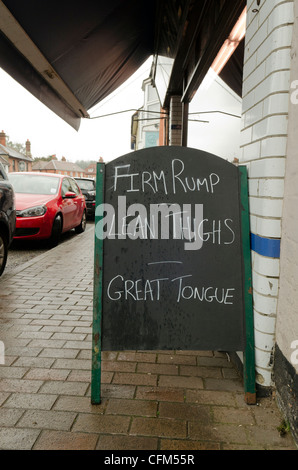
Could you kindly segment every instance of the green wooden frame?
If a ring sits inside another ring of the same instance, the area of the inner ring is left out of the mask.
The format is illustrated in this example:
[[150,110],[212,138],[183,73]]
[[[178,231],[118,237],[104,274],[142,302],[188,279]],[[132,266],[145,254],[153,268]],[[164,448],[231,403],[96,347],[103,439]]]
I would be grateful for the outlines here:
[[[101,404],[101,330],[102,310],[103,266],[103,237],[97,237],[95,232],[94,261],[94,284],[93,317],[92,344],[92,365],[91,388],[91,404]],[[105,163],[97,163],[96,190],[96,207],[104,202]],[[95,213],[95,229],[96,229],[99,218]]]
[[245,312],[246,334],[246,347],[243,356],[243,372],[244,382],[245,402],[250,405],[256,404],[255,368],[255,354],[254,331],[253,302],[252,274],[251,259],[250,232],[249,204],[248,199],[248,183],[247,170],[246,166],[239,166],[240,178],[241,213],[242,246],[243,254],[244,286],[244,302]]

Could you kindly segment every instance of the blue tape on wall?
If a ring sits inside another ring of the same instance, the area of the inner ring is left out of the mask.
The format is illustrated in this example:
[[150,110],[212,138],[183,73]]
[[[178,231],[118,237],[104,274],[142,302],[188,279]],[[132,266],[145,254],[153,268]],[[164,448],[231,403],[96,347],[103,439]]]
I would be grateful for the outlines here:
[[280,256],[280,239],[276,239],[264,238],[259,236],[252,233],[251,234],[251,249],[262,256],[274,258],[279,258]]

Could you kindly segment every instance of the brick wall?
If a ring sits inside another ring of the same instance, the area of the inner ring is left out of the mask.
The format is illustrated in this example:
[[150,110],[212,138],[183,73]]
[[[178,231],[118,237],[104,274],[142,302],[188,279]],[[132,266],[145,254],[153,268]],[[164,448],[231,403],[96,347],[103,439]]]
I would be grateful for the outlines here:
[[[257,381],[259,385],[267,387],[271,385],[272,365],[272,354],[274,349],[280,266],[280,248],[287,138],[288,112],[289,102],[291,45],[293,30],[293,1],[271,0],[262,0],[258,8],[255,0],[247,0],[247,27],[244,62],[242,121],[240,163],[248,166],[252,241],[252,256],[253,278],[256,357]],[[259,12],[252,12],[256,8]]]

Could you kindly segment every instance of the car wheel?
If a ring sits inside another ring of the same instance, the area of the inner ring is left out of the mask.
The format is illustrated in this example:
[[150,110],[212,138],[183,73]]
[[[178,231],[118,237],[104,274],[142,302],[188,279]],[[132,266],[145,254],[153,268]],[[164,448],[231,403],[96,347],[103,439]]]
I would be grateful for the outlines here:
[[8,247],[7,240],[3,232],[0,229],[0,277],[3,272],[6,264],[8,252]]
[[83,214],[80,225],[75,228],[76,233],[81,233],[85,231],[86,227],[86,221],[87,223],[86,216],[86,211],[84,211]]
[[60,240],[62,231],[62,219],[60,215],[57,215],[55,218],[53,223],[51,236],[49,242],[50,247],[53,247],[57,246]]

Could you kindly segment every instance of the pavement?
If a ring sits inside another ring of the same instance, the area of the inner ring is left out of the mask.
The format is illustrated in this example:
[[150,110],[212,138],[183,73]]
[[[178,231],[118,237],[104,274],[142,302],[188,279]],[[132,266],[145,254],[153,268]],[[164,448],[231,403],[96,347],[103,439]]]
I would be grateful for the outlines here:
[[90,225],[84,233],[74,237],[68,242],[36,257],[0,278],[0,345],[5,347],[0,367],[0,450],[144,450],[157,451],[234,450],[298,450],[290,433],[281,434],[278,429],[283,419],[273,396],[259,399],[257,405],[247,405],[244,401],[243,381],[225,353],[206,351],[121,351],[102,352],[102,400],[100,405],[91,405],[91,353],[93,292],[94,226]]

